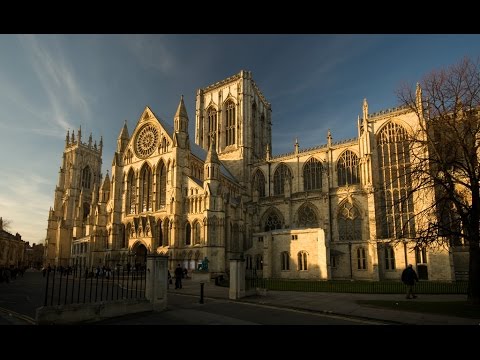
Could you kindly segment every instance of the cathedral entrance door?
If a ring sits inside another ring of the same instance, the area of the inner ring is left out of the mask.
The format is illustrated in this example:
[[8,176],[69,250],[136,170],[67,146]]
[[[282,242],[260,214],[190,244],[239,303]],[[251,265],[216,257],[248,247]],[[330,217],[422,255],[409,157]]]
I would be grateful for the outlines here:
[[134,260],[134,264],[138,264],[145,265],[146,263],[147,249],[144,244],[139,244],[133,248]]

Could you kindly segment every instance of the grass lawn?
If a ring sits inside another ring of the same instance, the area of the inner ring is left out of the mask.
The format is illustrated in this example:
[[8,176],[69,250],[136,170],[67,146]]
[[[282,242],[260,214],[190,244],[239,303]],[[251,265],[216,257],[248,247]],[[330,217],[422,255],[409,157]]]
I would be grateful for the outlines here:
[[357,304],[385,308],[393,310],[408,311],[426,313],[431,313],[443,315],[467,318],[480,319],[480,306],[471,304],[464,301],[429,302],[416,300],[401,301],[381,300],[358,300]]

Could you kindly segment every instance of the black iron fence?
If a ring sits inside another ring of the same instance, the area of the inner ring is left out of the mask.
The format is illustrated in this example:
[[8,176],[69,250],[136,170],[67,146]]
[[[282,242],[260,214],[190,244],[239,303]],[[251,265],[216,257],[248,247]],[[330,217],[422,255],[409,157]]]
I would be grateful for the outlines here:
[[[404,283],[393,281],[346,281],[332,280],[326,281],[304,280],[278,279],[266,279],[258,276],[254,270],[246,270],[245,286],[246,290],[253,288],[259,288],[278,291],[324,292],[349,293],[361,293],[398,294],[402,294],[406,291]],[[419,294],[467,294],[468,281],[445,282],[433,281],[420,281],[415,286],[415,292]]]
[[51,306],[84,303],[103,302],[124,299],[145,299],[146,275],[146,270],[144,266],[129,268],[128,269],[119,267],[112,269],[108,267],[88,267],[74,266],[72,267],[56,267],[44,269],[43,275],[45,279],[45,287],[44,306]]

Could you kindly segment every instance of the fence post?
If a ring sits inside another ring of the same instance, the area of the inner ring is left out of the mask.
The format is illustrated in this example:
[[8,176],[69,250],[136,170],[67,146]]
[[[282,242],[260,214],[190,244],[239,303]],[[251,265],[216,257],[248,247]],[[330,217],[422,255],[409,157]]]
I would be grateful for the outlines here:
[[167,271],[168,256],[158,255],[147,255],[146,281],[145,286],[145,296],[153,305],[153,311],[161,311],[165,309],[167,305],[167,289],[168,275],[167,277],[168,269]]
[[237,299],[245,297],[245,259],[231,259],[230,262],[230,278],[229,299]]

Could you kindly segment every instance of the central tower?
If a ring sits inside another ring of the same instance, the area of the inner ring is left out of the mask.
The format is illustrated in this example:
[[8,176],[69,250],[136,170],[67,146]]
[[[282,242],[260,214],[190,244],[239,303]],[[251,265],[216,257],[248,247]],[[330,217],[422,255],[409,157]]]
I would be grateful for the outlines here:
[[267,102],[265,98],[253,80],[251,72],[242,70],[237,74],[201,89],[197,89],[196,104],[195,143],[207,151],[210,147],[211,140],[215,141],[216,151],[219,158],[233,174],[239,182],[245,185],[249,180],[250,174],[249,167],[256,162],[265,160],[267,145],[271,147],[271,104]]

